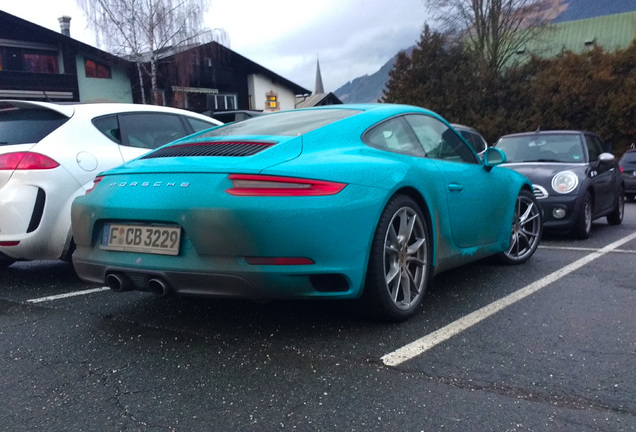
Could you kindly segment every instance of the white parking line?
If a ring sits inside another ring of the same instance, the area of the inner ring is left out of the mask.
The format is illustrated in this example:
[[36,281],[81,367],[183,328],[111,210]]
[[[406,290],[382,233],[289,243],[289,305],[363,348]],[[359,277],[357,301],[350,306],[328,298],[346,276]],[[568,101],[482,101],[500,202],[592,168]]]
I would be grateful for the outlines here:
[[[552,246],[539,246],[540,249],[562,250],[575,251],[587,251],[589,252],[599,250],[595,248],[572,247]],[[615,249],[610,252],[615,253],[621,253],[636,254],[636,250]]]
[[98,288],[94,289],[79,291],[63,294],[58,295],[39,298],[35,299],[30,299],[26,301],[32,303],[37,303],[56,300],[75,296],[86,295],[107,290],[109,290],[109,287]]
[[384,364],[388,366],[396,366],[417,356],[458,334],[507,307],[537,292],[548,285],[571,273],[598,258],[616,249],[620,246],[636,238],[635,232],[560,269],[536,281],[517,291],[467,315],[442,328],[381,357]]

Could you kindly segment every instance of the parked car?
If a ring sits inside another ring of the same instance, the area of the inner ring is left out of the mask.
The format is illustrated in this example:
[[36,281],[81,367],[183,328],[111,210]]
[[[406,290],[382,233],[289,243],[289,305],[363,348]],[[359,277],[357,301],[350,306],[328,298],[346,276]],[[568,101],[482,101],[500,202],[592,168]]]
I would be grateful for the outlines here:
[[71,202],[76,196],[84,194],[97,174],[176,139],[221,124],[210,118],[183,110],[145,105],[121,104],[61,104],[8,100],[1,100],[0,105],[0,267],[9,265],[18,260],[55,259],[68,257],[73,249],[70,213]]
[[231,111],[206,111],[204,114],[208,115],[213,118],[218,120],[223,123],[228,123],[238,121],[246,120],[246,119],[266,114],[262,111],[250,110],[233,110]]
[[224,126],[174,142],[98,177],[90,194],[76,198],[72,208],[73,231],[77,245],[73,260],[77,274],[87,281],[105,283],[115,291],[140,290],[162,295],[169,294],[242,297],[255,299],[276,298],[351,299],[361,297],[371,311],[385,320],[403,320],[415,314],[432,274],[494,254],[507,263],[523,263],[535,253],[542,232],[541,215],[529,182],[516,172],[496,167],[504,158],[498,150],[487,150],[483,162],[442,117],[422,108],[384,104],[338,105],[277,112]]
[[452,125],[455,130],[459,132],[462,137],[469,143],[476,153],[482,155],[488,146],[487,142],[484,138],[477,130],[471,127],[459,124],[452,123]]
[[630,149],[625,152],[619,161],[619,165],[625,188],[625,195],[627,199],[634,201],[636,198],[636,149]]
[[580,131],[568,131],[557,130],[513,134],[502,136],[494,146],[505,153],[507,161],[505,166],[525,175],[533,184],[534,192],[544,212],[544,226],[546,230],[569,233],[578,238],[584,239],[590,236],[592,221],[605,216],[609,224],[617,225],[622,223],[624,207],[624,183],[621,178],[616,158],[609,152],[609,148],[595,133]]

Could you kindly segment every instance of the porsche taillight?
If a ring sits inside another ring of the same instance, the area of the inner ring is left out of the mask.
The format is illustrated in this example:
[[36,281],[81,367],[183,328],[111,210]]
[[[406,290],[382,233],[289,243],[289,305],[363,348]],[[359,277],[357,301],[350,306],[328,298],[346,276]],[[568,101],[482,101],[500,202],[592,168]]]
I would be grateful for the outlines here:
[[347,185],[342,183],[300,178],[262,175],[236,174],[231,174],[229,177],[233,184],[232,188],[226,190],[227,193],[238,196],[319,196],[334,195],[340,192]]
[[14,152],[10,153],[7,153],[0,155],[0,170],[39,170],[52,169],[57,167],[60,165],[56,161],[49,157],[38,153],[30,152]]

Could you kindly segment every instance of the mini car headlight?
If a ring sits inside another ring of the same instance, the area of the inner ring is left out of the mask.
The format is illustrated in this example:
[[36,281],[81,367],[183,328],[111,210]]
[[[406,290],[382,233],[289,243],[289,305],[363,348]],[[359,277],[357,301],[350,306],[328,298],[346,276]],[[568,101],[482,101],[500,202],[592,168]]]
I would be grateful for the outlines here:
[[555,175],[552,180],[551,184],[554,191],[558,193],[563,194],[569,193],[576,189],[578,185],[579,180],[576,174],[570,171],[564,171]]

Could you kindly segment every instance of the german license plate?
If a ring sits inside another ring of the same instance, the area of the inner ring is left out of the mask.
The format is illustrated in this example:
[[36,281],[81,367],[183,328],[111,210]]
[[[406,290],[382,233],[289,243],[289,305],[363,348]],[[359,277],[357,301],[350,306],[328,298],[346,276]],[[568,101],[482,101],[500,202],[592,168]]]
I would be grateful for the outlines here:
[[102,249],[143,253],[151,254],[174,255],[178,255],[179,251],[181,228],[176,226],[136,225],[138,224],[106,224],[104,227],[101,244]]

